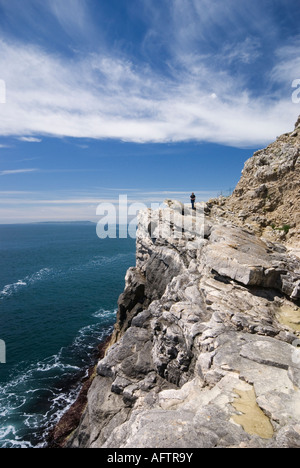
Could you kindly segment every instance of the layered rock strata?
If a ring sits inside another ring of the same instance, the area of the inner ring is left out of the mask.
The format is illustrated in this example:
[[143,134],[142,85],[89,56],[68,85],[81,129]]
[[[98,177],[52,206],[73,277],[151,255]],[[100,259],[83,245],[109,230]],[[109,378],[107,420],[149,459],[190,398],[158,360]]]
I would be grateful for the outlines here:
[[196,213],[179,202],[167,201],[164,208],[155,212],[148,210],[140,213],[137,241],[137,264],[127,272],[124,293],[120,296],[118,316],[111,345],[103,359],[99,362],[96,375],[89,391],[87,405],[78,427],[66,443],[66,447],[97,448],[194,448],[237,447],[263,448],[276,447],[300,447],[300,349],[298,349],[300,328],[300,259],[288,251],[282,244],[258,237],[252,230],[215,213],[211,204],[198,204]]
[[228,219],[242,226],[246,226],[258,235],[263,235],[271,240],[277,240],[286,242],[300,252],[300,126],[300,116],[293,131],[280,136],[266,148],[256,152],[245,164],[241,178],[231,197],[212,200],[209,206],[215,216]]

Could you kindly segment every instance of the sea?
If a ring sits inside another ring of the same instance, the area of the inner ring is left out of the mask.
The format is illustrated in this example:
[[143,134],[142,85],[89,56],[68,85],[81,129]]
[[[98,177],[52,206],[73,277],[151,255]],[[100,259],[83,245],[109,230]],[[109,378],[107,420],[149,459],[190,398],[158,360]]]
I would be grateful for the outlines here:
[[97,238],[95,223],[47,223],[20,225],[0,225],[0,340],[6,352],[0,364],[0,448],[41,448],[46,446],[49,432],[60,419],[63,414],[75,401],[81,388],[82,379],[87,376],[88,369],[97,362],[97,346],[112,332],[116,317],[118,296],[123,292],[125,275],[128,268],[135,265],[135,240],[131,238],[125,239]]

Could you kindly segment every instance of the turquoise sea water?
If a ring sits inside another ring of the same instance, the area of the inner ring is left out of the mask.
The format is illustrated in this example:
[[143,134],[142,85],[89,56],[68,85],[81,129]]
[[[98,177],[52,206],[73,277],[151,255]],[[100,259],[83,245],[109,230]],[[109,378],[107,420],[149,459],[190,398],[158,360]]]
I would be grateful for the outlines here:
[[6,347],[6,364],[0,364],[0,447],[39,447],[44,445],[47,432],[75,399],[80,387],[80,381],[96,358],[96,346],[111,332],[115,320],[118,296],[123,292],[126,269],[135,264],[135,241],[131,239],[99,239],[96,234],[96,226],[92,224],[60,224],[0,225],[0,340],[4,340]]

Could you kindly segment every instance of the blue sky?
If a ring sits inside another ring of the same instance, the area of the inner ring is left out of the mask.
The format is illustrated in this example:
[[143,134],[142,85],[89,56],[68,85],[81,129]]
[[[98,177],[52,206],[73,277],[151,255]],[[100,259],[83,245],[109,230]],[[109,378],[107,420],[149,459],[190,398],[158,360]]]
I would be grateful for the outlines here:
[[195,191],[199,200],[205,200],[234,188],[239,179],[244,163],[256,150],[265,146],[281,134],[291,130],[300,112],[300,105],[292,102],[293,81],[300,78],[300,6],[292,0],[145,0],[0,0],[0,83],[5,83],[5,103],[0,99],[0,223],[58,220],[96,220],[96,206],[103,201],[117,202],[119,194],[127,194],[130,200],[151,203],[174,197],[187,202],[190,191]]

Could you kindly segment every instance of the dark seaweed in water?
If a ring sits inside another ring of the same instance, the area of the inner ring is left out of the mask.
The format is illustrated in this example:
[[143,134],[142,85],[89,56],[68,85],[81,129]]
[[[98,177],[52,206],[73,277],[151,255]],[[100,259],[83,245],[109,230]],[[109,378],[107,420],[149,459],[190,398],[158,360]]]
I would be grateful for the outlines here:
[[63,448],[68,436],[78,427],[80,420],[87,403],[87,395],[96,373],[96,369],[98,360],[103,358],[106,350],[112,336],[110,335],[98,345],[95,355],[95,361],[93,366],[89,368],[88,374],[82,381],[80,391],[75,401],[62,416],[58,422],[50,431],[46,438],[47,441],[46,448]]

